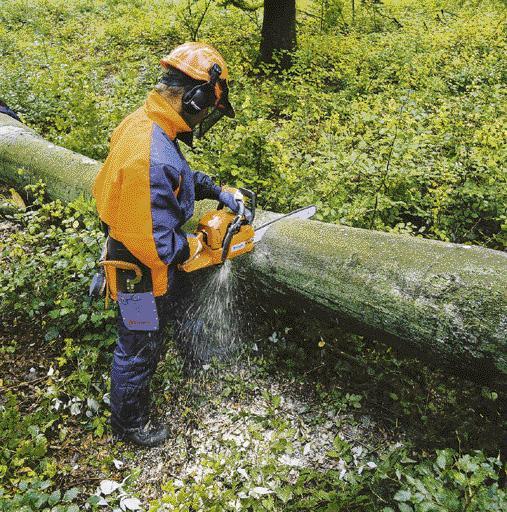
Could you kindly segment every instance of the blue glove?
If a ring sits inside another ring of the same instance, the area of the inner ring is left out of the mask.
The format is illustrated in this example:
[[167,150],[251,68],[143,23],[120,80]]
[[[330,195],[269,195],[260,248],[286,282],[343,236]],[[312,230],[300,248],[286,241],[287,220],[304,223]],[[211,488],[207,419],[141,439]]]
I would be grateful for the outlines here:
[[237,214],[239,210],[239,205],[237,200],[235,199],[234,195],[229,192],[225,191],[221,191],[219,195],[218,200],[226,206],[232,211]]

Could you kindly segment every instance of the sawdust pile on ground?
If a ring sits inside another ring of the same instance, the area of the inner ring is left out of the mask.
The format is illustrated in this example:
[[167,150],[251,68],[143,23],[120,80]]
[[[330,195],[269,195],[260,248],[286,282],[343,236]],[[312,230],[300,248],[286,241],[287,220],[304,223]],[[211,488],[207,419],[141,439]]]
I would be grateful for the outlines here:
[[[275,456],[279,464],[290,467],[290,476],[296,481],[301,468],[313,468],[319,470],[338,469],[344,478],[348,471],[360,472],[375,469],[374,461],[380,453],[396,443],[393,435],[384,431],[366,414],[353,415],[347,412],[330,412],[315,398],[302,396],[294,382],[280,382],[271,375],[258,375],[253,367],[243,366],[230,369],[230,374],[235,376],[238,382],[248,382],[248,390],[239,398],[231,391],[230,383],[220,375],[208,376],[193,384],[196,397],[205,398],[205,404],[192,412],[196,414],[189,420],[188,411],[178,411],[173,407],[166,412],[166,421],[173,424],[174,439],[161,447],[143,451],[137,451],[136,456],[128,465],[141,469],[134,491],[146,501],[161,496],[161,485],[171,480],[175,486],[184,486],[183,482],[192,479],[198,484],[209,470],[201,461],[211,458],[227,460],[234,456],[240,459],[239,464],[229,470],[238,473],[244,480],[249,478],[245,467],[262,466],[269,457],[273,457],[273,446],[278,447]],[[341,458],[329,456],[336,436],[348,442],[352,447],[353,463],[346,464]],[[266,485],[270,482],[252,482],[252,485]]]

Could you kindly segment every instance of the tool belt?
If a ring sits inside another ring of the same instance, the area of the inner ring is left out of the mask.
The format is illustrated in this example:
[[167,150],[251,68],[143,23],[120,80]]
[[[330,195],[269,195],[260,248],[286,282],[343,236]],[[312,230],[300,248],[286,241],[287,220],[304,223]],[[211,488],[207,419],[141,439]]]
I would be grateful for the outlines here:
[[135,331],[155,331],[159,329],[159,322],[157,306],[154,295],[151,270],[140,261],[120,242],[109,236],[108,227],[103,223],[106,238],[99,262],[100,270],[93,278],[89,290],[90,299],[97,298],[105,293],[105,307],[108,308],[110,297],[118,303],[123,323],[127,329]]
[[127,329],[135,331],[156,331],[159,327],[159,321],[157,307],[152,289],[152,281],[150,269],[144,265],[120,242],[108,236],[99,264],[105,273],[106,290],[105,303],[107,309],[109,304],[109,297],[118,302],[120,313],[124,324]]
[[120,242],[108,236],[106,244],[105,258],[98,263],[104,268],[106,279],[106,302],[110,296],[116,302],[118,292],[134,293],[149,292],[153,290],[151,274],[151,270],[140,261]]

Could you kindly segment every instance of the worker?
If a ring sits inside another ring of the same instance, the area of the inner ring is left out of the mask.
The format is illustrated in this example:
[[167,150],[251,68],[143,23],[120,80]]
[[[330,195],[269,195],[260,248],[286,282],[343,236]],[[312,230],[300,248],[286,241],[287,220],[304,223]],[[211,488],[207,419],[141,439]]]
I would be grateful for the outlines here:
[[[163,331],[169,321],[177,324],[178,303],[183,292],[183,272],[178,271],[178,266],[195,257],[203,247],[199,238],[185,233],[181,227],[193,214],[195,200],[209,199],[218,200],[237,213],[241,196],[238,190],[217,185],[204,173],[191,171],[179,146],[179,141],[191,146],[194,130],[201,136],[223,116],[234,117],[235,113],[228,97],[228,69],[225,61],[216,49],[204,43],[190,42],[179,46],[161,60],[163,76],[140,108],[126,117],[112,133],[109,153],[94,182],[93,191],[99,215],[107,235],[107,259],[137,264],[143,273],[135,292],[153,292],[159,329],[148,331],[127,329],[121,314],[117,318],[118,338],[114,353],[111,375],[111,425],[115,439],[129,441],[142,446],[154,446],[163,443],[170,435],[167,426],[149,421],[149,385],[161,353],[163,342]],[[115,301],[133,275],[133,271],[106,266],[105,272],[111,296]]]

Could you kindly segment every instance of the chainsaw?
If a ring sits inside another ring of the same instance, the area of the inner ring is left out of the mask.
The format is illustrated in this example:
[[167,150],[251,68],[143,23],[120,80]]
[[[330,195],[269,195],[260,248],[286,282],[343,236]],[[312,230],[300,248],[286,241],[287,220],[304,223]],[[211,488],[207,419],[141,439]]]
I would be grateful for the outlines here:
[[[191,272],[215,265],[218,265],[252,251],[256,242],[260,241],[270,226],[281,219],[294,218],[309,219],[316,213],[316,207],[312,206],[301,208],[271,221],[257,228],[252,225],[255,218],[256,202],[256,194],[244,188],[239,188],[244,199],[237,200],[239,208],[237,213],[225,210],[223,203],[219,203],[216,209],[208,212],[202,216],[194,233],[202,244],[203,248],[196,256],[178,267],[186,272]],[[246,206],[244,198],[249,201]]]
[[[179,266],[184,272],[191,272],[215,265],[219,265],[229,260],[252,251],[256,242],[260,241],[271,225],[283,219],[294,218],[309,219],[316,213],[316,206],[304,207],[270,221],[257,228],[253,228],[256,206],[256,194],[246,189],[240,188],[243,199],[238,199],[239,207],[237,213],[225,210],[223,203],[219,203],[216,209],[208,212],[201,218],[194,234],[202,243],[202,250],[192,259]],[[93,278],[89,291],[90,300],[97,298],[105,292],[105,306],[107,310],[109,299],[109,289],[104,270],[106,266],[135,271],[136,277],[132,280],[127,280],[126,291],[117,290],[117,298],[124,324],[130,330],[152,331],[158,329],[159,321],[153,292],[135,292],[134,286],[142,280],[141,268],[133,263],[107,259],[107,237],[99,263],[101,269]],[[245,197],[248,201],[248,209],[245,203]]]

